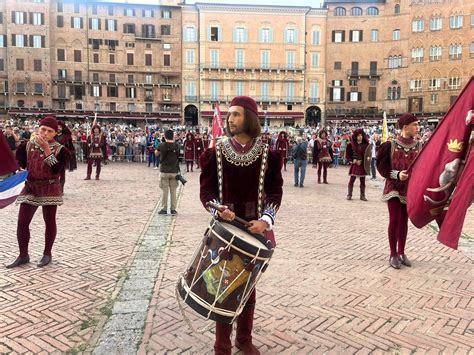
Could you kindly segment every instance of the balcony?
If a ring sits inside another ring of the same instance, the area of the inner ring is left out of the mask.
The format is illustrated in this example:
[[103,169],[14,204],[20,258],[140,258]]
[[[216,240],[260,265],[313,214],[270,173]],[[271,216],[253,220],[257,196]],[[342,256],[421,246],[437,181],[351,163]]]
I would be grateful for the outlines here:
[[141,33],[136,33],[135,36],[136,40],[146,40],[161,41],[161,37],[158,37],[155,32],[148,33],[150,32],[143,32]]
[[234,70],[235,72],[240,71],[256,71],[254,70],[263,71],[294,71],[292,72],[304,71],[305,67],[304,65],[290,64],[284,64],[278,63],[274,64],[264,63],[258,63],[222,62],[206,62],[201,65],[201,69],[212,70]]
[[[283,96],[256,96],[252,98],[254,98],[257,103],[263,103],[274,104],[278,103],[285,104],[296,104],[304,102],[304,97],[299,97],[295,96],[291,97]],[[234,95],[228,96],[214,96],[201,96],[200,100],[203,102],[207,102],[211,103],[216,102],[228,103],[235,97]]]
[[185,101],[188,102],[197,102],[197,96],[190,96],[186,95],[185,97]]
[[159,105],[158,110],[161,113],[171,113],[180,114],[181,112],[181,107],[178,105]]
[[314,98],[307,98],[307,102],[311,104],[319,104],[320,102],[320,98],[316,98],[312,97]]
[[354,78],[358,78],[358,79],[366,77],[370,79],[375,78],[380,78],[382,75],[381,71],[364,69],[366,70],[348,70],[347,73],[348,79]]

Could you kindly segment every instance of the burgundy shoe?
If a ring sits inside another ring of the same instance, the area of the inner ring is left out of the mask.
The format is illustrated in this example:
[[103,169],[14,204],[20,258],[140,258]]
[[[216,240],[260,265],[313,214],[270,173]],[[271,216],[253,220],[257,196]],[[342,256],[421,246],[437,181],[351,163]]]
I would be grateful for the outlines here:
[[391,256],[389,260],[390,266],[396,269],[400,269],[401,265],[400,259],[396,256]]
[[236,340],[235,346],[245,354],[243,355],[260,355],[260,353],[258,349],[250,342],[244,343],[242,344],[237,341]]
[[401,254],[399,257],[400,262],[404,265],[408,267],[411,267],[412,265],[410,261],[405,254]]

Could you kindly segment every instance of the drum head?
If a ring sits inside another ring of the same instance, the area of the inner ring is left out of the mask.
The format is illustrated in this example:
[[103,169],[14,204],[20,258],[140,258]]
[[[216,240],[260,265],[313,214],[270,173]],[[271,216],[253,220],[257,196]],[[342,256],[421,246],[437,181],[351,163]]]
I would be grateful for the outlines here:
[[262,249],[268,249],[266,245],[265,245],[251,234],[248,232],[246,232],[239,228],[229,223],[224,222],[220,222],[227,230],[241,239],[250,244]]

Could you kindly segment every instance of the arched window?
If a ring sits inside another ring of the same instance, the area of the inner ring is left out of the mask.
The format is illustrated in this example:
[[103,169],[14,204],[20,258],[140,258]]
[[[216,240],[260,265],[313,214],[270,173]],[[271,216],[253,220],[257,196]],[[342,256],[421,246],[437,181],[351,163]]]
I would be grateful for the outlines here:
[[346,14],[346,9],[342,7],[336,7],[334,10],[334,16],[345,16]]
[[394,14],[400,14],[400,4],[396,4],[394,8]]
[[361,8],[359,7],[354,7],[352,8],[351,9],[351,16],[362,16],[363,12]]
[[370,16],[377,16],[379,15],[379,11],[377,7],[371,7],[367,8],[367,15]]

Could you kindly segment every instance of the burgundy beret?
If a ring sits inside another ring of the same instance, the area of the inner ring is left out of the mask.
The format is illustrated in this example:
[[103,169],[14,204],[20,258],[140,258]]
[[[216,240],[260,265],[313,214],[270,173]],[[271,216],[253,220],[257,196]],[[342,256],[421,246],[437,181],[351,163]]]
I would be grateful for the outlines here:
[[51,116],[47,116],[40,120],[40,126],[46,126],[55,130],[56,132],[58,129],[58,123],[55,117]]
[[418,120],[414,115],[410,113],[406,113],[399,118],[398,124],[400,129],[404,128],[402,127],[404,126],[414,122],[418,121]]
[[254,99],[251,98],[247,96],[237,96],[231,101],[230,106],[240,106],[245,108],[253,112],[258,115],[258,109],[257,104]]

